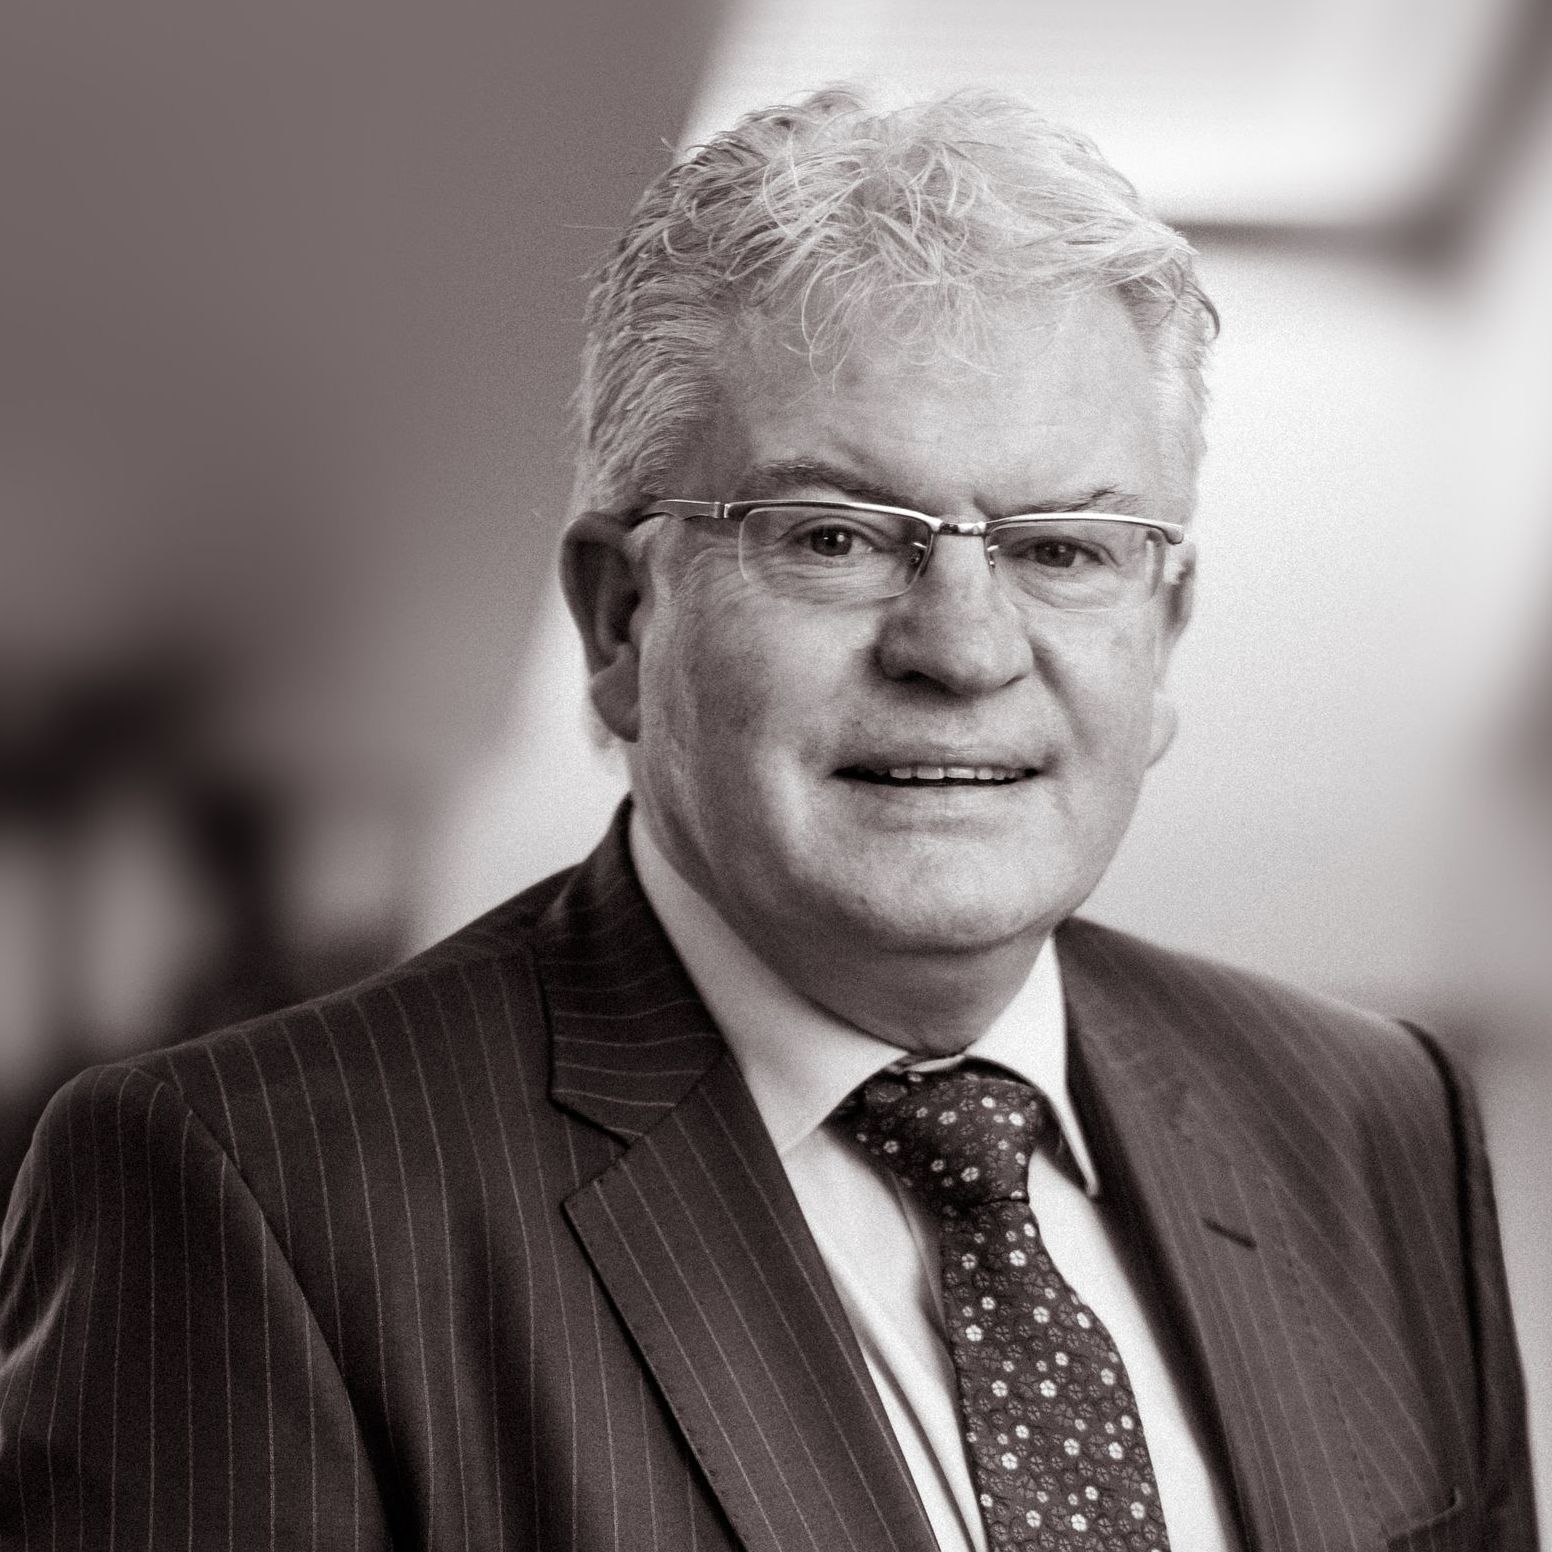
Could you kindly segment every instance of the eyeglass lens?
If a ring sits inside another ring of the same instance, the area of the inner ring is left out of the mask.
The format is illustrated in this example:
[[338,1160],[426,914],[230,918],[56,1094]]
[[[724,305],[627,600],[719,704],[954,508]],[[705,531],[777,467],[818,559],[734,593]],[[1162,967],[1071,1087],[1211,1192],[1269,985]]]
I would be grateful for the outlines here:
[[[740,565],[746,577],[780,595],[821,604],[850,604],[883,600],[904,593],[922,568],[934,540],[930,524],[912,515],[785,505],[750,510],[740,530]],[[1159,531],[1137,524],[1062,516],[1001,525],[986,536],[987,558],[1015,602],[1066,610],[1100,610],[1131,607],[1145,602],[1155,593],[1163,565],[1163,541]]]

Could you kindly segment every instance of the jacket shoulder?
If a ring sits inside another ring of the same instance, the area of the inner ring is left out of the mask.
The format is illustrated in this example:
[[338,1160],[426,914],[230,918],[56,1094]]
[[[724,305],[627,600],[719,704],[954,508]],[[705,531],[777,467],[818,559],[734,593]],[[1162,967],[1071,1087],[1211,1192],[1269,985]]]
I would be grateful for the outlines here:
[[1075,918],[1062,928],[1058,941],[1069,991],[1137,1030],[1137,1038],[1155,1037],[1173,1043],[1175,1057],[1223,1092],[1265,1101],[1270,1094],[1315,1094],[1324,1114],[1346,1111],[1401,1113],[1412,1107],[1440,1122],[1458,1098],[1463,1082],[1448,1054],[1431,1035],[1404,1020],[1384,1016],[1270,976],[1162,945],[1094,922]]
[[171,1099],[193,1116],[244,1173],[260,1157],[311,1155],[320,1136],[332,1158],[340,1153],[329,1138],[389,1135],[429,1093],[440,1111],[458,1102],[457,1085],[501,1083],[508,1092],[546,1091],[549,1077],[544,1012],[531,966],[534,929],[574,869],[544,880],[418,954],[357,983],[293,1006],[171,1046],[88,1069],[62,1088],[49,1110],[61,1114],[109,1105],[134,1111]]

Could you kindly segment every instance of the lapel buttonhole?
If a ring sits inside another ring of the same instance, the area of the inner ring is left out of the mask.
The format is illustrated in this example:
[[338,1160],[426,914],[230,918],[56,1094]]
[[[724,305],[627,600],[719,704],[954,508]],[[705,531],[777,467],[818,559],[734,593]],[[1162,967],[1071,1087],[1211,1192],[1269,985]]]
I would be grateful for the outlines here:
[[1206,1227],[1238,1244],[1250,1249],[1257,1248],[1257,1241],[1254,1235],[1245,1230],[1228,1225],[1209,1215],[1204,1215],[1201,1220]]

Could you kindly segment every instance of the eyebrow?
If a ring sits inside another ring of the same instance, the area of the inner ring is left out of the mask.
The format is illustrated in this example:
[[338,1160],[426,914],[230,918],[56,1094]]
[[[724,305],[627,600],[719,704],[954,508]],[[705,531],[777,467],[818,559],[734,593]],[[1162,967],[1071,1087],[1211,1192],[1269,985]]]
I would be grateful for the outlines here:
[[[751,469],[739,483],[731,500],[788,499],[796,492],[825,486],[852,500],[911,510],[921,510],[897,491],[857,472],[819,459],[776,460]],[[1145,505],[1139,496],[1108,485],[1021,506],[1007,516],[1086,511],[1102,511],[1124,515],[1139,515]]]
[[852,470],[813,459],[777,460],[756,466],[740,482],[732,498],[738,500],[767,498],[784,499],[797,491],[819,487],[829,487],[852,499],[888,506],[910,507],[897,492]]

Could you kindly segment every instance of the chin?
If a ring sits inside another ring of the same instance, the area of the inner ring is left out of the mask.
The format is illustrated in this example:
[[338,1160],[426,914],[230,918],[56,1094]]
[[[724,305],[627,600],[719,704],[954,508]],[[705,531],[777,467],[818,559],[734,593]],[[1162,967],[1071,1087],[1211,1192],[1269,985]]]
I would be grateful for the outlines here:
[[881,951],[898,954],[973,953],[992,950],[1022,938],[1038,942],[1081,901],[1064,890],[1032,890],[1026,877],[1016,891],[998,887],[983,874],[952,887],[946,879],[925,887],[903,889],[897,884],[875,889],[860,900],[854,895],[844,904],[845,931],[857,935]]

